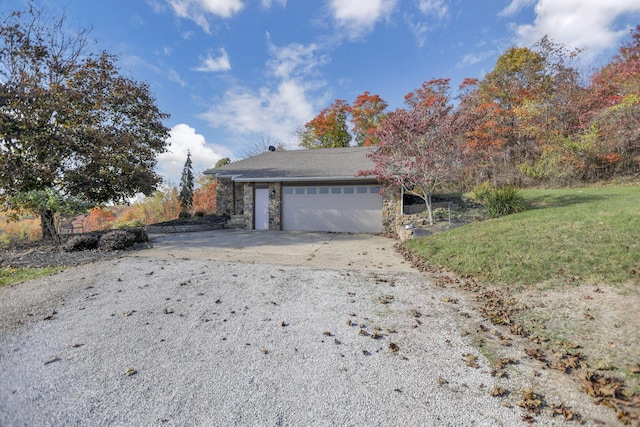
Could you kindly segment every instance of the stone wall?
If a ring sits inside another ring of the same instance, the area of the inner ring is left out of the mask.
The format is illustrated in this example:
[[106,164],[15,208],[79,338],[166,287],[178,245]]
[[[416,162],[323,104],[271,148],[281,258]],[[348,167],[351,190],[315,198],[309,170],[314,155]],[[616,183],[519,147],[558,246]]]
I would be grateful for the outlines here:
[[382,220],[382,229],[383,233],[396,233],[397,220],[401,217],[401,194],[399,190],[388,190],[383,193]]
[[234,215],[242,215],[244,212],[244,183],[234,183],[234,195],[235,199],[234,202]]
[[243,199],[245,226],[246,229],[254,229],[254,200],[255,202],[254,193],[254,187],[253,183],[244,183],[244,189],[243,193],[244,195]]
[[281,230],[282,226],[281,224],[282,214],[282,184],[279,182],[273,182],[269,184],[269,230]]
[[217,179],[216,196],[216,212],[218,216],[227,215],[233,215],[233,185],[234,185],[230,179],[219,178]]

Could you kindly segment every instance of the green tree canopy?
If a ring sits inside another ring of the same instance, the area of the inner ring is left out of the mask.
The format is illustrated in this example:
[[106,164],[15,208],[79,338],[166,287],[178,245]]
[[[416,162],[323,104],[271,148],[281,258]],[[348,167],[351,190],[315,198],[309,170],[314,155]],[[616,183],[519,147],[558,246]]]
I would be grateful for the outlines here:
[[147,85],[121,75],[116,65],[117,57],[106,52],[96,54],[88,51],[89,42],[86,31],[72,32],[66,27],[65,18],[51,19],[38,10],[32,8],[25,12],[14,11],[5,16],[0,23],[0,202],[4,209],[15,212],[30,211],[41,216],[43,223],[43,237],[57,238],[53,222],[59,203],[24,203],[26,194],[38,193],[49,198],[83,200],[88,206],[124,200],[138,193],[151,194],[162,178],[154,172],[157,154],[166,151],[168,130],[161,122],[169,116],[158,109]]

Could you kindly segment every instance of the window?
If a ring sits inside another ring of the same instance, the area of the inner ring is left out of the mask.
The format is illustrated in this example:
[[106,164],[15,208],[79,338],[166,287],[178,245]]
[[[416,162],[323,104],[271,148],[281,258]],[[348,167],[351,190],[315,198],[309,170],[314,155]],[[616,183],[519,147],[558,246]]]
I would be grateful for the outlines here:
[[376,194],[380,193],[380,186],[371,186],[370,189],[370,193],[372,194]]
[[295,190],[295,194],[297,195],[301,195],[305,193],[305,188],[296,188]]
[[315,187],[310,187],[308,188],[307,189],[307,194],[312,195],[313,193],[313,195],[317,194],[317,188]]
[[289,195],[293,194],[293,189],[289,187],[285,187],[284,189],[284,193],[285,195]]
[[319,194],[329,194],[329,190],[328,187],[320,187],[319,190]]
[[367,192],[367,187],[357,187],[356,192],[357,190],[357,194],[366,194]]
[[344,194],[353,194],[354,192],[354,187],[344,187]]
[[331,190],[331,194],[341,194],[341,187],[332,187]]

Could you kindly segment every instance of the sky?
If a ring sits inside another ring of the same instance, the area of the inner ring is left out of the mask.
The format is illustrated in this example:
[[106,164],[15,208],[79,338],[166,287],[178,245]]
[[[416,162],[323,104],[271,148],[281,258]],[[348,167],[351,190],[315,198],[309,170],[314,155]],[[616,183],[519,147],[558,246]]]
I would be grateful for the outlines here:
[[[177,185],[189,150],[196,176],[222,158],[240,159],[264,144],[298,148],[296,131],[337,98],[352,103],[364,91],[380,95],[389,105],[389,111],[403,107],[404,96],[432,78],[449,78],[454,89],[467,77],[481,78],[493,69],[499,56],[512,46],[531,46],[545,35],[568,47],[582,49],[579,66],[585,74],[609,61],[622,41],[628,41],[631,29],[640,23],[640,1],[633,0],[34,0],[35,4],[54,13],[64,13],[73,28],[90,28],[97,48],[118,55],[121,74],[148,83],[160,109],[171,116],[164,124],[170,129],[169,150],[158,157],[158,172],[170,183]],[[0,0],[0,9],[24,8],[28,0]]]

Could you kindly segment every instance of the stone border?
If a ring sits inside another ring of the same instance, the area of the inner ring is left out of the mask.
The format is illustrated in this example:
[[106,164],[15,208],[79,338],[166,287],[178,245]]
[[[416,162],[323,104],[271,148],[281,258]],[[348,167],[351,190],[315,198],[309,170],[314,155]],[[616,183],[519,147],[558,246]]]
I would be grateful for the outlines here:
[[203,231],[218,230],[223,228],[221,224],[195,224],[191,225],[166,225],[162,226],[154,225],[150,225],[146,227],[147,234],[160,234],[179,233],[194,232]]

